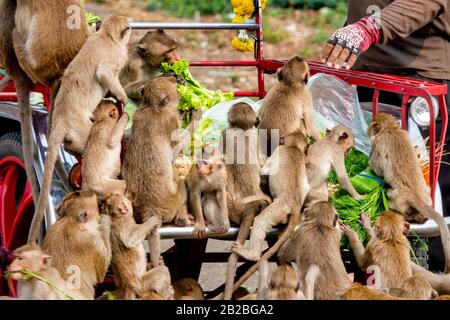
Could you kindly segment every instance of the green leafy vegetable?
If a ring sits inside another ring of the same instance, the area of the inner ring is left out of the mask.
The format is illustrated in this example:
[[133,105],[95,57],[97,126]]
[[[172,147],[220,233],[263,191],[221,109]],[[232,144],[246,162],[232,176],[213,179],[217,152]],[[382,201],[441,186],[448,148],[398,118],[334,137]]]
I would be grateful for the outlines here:
[[194,78],[189,70],[189,62],[186,60],[181,60],[173,64],[163,63],[161,67],[161,71],[163,74],[172,72],[178,76],[182,77],[186,83],[178,85],[178,91],[180,98],[179,110],[186,113],[183,120],[183,127],[185,127],[191,122],[192,116],[192,111],[200,109],[206,110],[221,102],[230,100],[234,97],[234,93],[224,93],[220,91],[214,91],[208,89]]
[[101,17],[95,15],[94,13],[86,11],[86,18],[89,26],[94,26],[97,22],[101,20]]
[[[357,149],[353,148],[347,155],[345,159],[345,165],[347,173],[350,178],[360,173],[368,167],[368,157],[363,153]],[[333,169],[329,176],[328,181],[329,184],[338,184],[336,172]]]

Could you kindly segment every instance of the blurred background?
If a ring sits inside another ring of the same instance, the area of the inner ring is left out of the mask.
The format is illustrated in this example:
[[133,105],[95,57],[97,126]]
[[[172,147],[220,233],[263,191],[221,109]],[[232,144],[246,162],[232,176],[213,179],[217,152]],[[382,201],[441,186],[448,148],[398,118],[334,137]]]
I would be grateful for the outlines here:
[[[295,55],[300,55],[309,59],[319,60],[325,43],[333,31],[345,24],[347,9],[346,0],[268,0],[268,6],[264,12],[263,26],[264,30],[264,58],[279,59],[287,59]],[[102,17],[111,13],[121,14],[135,21],[164,22],[188,21],[207,22],[231,22],[233,15],[230,0],[137,0],[133,1],[123,0],[92,0],[86,2],[86,9]],[[253,53],[241,53],[234,50],[231,46],[231,39],[237,35],[237,31],[204,31],[189,30],[185,31],[170,31],[177,39],[179,43],[179,53],[188,60],[238,60],[253,59]],[[255,90],[257,85],[255,68],[192,68],[192,72],[197,79],[211,89],[219,89],[226,91],[235,89],[246,90]],[[275,77],[267,77],[269,88]]]

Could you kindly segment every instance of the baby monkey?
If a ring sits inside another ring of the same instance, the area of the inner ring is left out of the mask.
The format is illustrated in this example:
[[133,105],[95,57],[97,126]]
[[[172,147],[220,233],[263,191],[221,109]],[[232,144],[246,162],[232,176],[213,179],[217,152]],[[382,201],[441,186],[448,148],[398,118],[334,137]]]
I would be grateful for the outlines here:
[[202,159],[192,167],[188,179],[187,184],[189,191],[189,200],[195,219],[195,224],[193,233],[193,237],[200,238],[204,236],[206,229],[205,220],[203,214],[210,224],[209,228],[213,231],[224,234],[228,232],[230,225],[228,214],[226,184],[227,186],[227,175],[225,165],[222,160],[214,149],[210,156],[206,155],[206,159]]
[[85,152],[83,156],[82,169],[82,190],[93,191],[100,197],[105,199],[115,193],[124,194],[126,187],[126,181],[116,179],[120,175],[121,163],[121,143],[124,132],[128,122],[128,116],[126,112],[119,118],[119,111],[112,101],[104,101],[101,102],[93,114],[95,119],[90,133]]
[[342,125],[338,125],[331,130],[327,130],[326,138],[315,142],[312,146],[309,147],[306,159],[306,167],[309,183],[311,189],[309,193],[307,202],[312,201],[316,202],[321,201],[328,201],[328,194],[327,179],[331,169],[335,169],[339,183],[348,191],[353,198],[358,199],[362,198],[354,188],[349,179],[345,167],[345,156],[350,149],[354,147],[354,137],[350,129]]
[[143,295],[142,278],[146,271],[146,254],[142,243],[150,231],[156,228],[159,224],[157,217],[152,217],[142,224],[138,225],[135,221],[133,215],[133,208],[131,202],[123,195],[113,195],[106,200],[105,211],[112,218],[111,233],[111,237],[112,257],[111,264],[116,283],[124,292],[124,300],[130,300],[139,298]]

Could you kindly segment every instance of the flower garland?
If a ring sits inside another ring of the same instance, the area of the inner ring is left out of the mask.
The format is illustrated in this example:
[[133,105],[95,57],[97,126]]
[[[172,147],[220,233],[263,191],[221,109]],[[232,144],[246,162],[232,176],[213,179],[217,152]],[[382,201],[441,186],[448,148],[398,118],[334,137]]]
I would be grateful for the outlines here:
[[[251,18],[255,10],[254,0],[231,0],[231,5],[232,5],[235,16],[232,20],[233,23],[243,23],[248,22]],[[254,49],[254,43],[253,39],[249,38],[246,30],[240,30],[239,35],[233,38],[231,42],[232,47],[236,50],[242,52],[252,52]],[[264,10],[267,4],[267,0],[261,0],[261,9]]]

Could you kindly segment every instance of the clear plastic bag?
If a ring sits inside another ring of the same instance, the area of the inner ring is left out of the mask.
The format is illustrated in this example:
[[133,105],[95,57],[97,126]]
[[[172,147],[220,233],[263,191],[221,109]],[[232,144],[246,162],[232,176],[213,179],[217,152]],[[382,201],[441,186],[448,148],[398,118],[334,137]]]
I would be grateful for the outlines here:
[[356,89],[345,82],[334,76],[325,74],[318,74],[311,77],[308,83],[308,87],[313,97],[313,103],[315,111],[314,116],[317,129],[322,132],[332,128],[337,125],[344,125],[352,129],[355,139],[355,147],[367,155],[370,153],[370,141],[367,132],[368,126],[365,120],[361,107],[359,103]]

